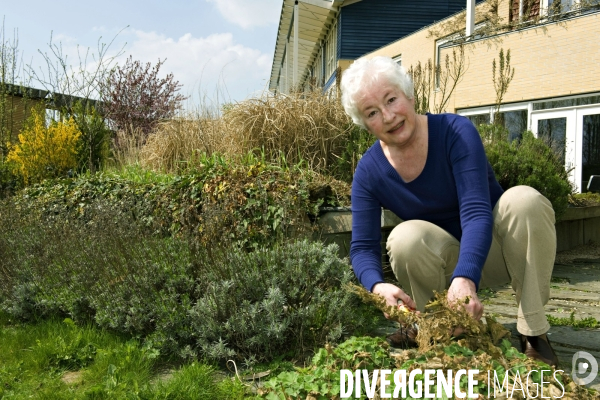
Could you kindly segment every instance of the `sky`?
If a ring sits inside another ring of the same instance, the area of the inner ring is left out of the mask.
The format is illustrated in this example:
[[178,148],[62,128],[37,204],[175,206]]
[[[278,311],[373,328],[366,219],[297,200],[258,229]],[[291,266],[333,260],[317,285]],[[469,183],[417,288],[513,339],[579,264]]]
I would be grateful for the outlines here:
[[[206,103],[221,104],[258,96],[267,89],[273,57],[282,0],[105,0],[101,2],[64,0],[30,0],[14,1],[2,0],[0,15],[4,20],[4,39],[18,38],[18,48],[23,65],[30,65],[41,76],[48,75],[45,61],[39,52],[50,54],[50,42],[61,46],[69,64],[77,68],[79,61],[78,51],[84,55],[89,47],[90,54],[98,55],[98,44],[110,45],[106,53],[110,56],[121,55],[116,58],[116,63],[124,63],[129,56],[144,63],[167,59],[161,69],[161,76],[171,73],[183,86],[180,93],[190,97],[186,102],[187,108]],[[30,86],[44,88],[31,81]]]

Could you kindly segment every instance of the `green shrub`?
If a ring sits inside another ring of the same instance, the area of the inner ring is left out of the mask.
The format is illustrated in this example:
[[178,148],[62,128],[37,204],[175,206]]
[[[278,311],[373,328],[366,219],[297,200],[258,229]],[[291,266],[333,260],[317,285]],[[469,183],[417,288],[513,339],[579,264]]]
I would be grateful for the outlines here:
[[83,171],[86,170],[93,172],[100,170],[105,164],[110,154],[110,142],[113,135],[111,130],[107,126],[105,120],[99,112],[92,105],[83,103],[79,101],[75,103],[71,113],[78,128],[81,133],[80,140],[80,145],[78,153],[78,168]]
[[13,194],[20,188],[24,185],[21,177],[13,172],[14,168],[4,161],[0,161],[0,199],[5,198]]
[[576,207],[581,207],[596,206],[600,205],[600,193],[588,192],[584,193],[573,193],[569,199],[570,204],[574,205]]
[[22,217],[14,217],[4,208],[0,214],[0,224],[11,227],[0,232],[0,251],[4,255],[0,268],[0,308],[14,317],[25,319],[54,315],[68,316],[75,320],[92,320],[102,327],[145,338],[165,353],[183,356],[200,356],[217,362],[232,358],[250,364],[285,354],[295,355],[329,341],[334,342],[371,322],[365,315],[357,311],[358,299],[341,288],[354,277],[347,261],[337,258],[337,246],[298,241],[277,244],[270,249],[259,247],[251,253],[235,245],[206,247],[185,239],[144,234],[136,221],[126,215],[104,211],[105,219],[95,219],[92,226],[74,221],[46,221],[24,224]]
[[527,185],[533,187],[551,201],[558,221],[564,213],[568,205],[568,198],[573,191],[563,164],[553,150],[541,139],[535,138],[532,132],[528,131],[524,132],[520,140],[508,141],[508,129],[498,125],[480,125],[478,128],[483,140],[486,153],[498,181],[504,190],[517,185]]
[[159,381],[155,387],[147,393],[143,392],[141,398],[170,400],[201,399],[230,400],[248,398],[244,385],[237,380],[223,378],[222,374],[214,368],[197,362],[192,362],[174,373],[170,379],[165,381]]
[[347,182],[352,182],[353,176],[358,162],[364,153],[376,140],[375,136],[364,129],[354,124],[351,128],[347,129],[348,135],[346,145],[337,161],[336,167],[331,169],[332,174],[338,179]]
[[347,184],[295,169],[285,169],[267,164],[251,157],[238,163],[218,155],[196,159],[196,170],[168,179],[158,178],[153,181],[124,179],[114,175],[100,174],[85,175],[74,178],[44,182],[27,188],[15,196],[15,205],[23,215],[31,214],[47,220],[75,220],[90,223],[102,213],[100,209],[113,209],[137,221],[149,231],[167,235],[193,237],[199,244],[224,243],[240,244],[247,248],[269,244],[282,238],[310,234],[312,227],[307,215],[317,215],[319,205],[338,205],[347,200],[346,196],[334,194],[347,188]]

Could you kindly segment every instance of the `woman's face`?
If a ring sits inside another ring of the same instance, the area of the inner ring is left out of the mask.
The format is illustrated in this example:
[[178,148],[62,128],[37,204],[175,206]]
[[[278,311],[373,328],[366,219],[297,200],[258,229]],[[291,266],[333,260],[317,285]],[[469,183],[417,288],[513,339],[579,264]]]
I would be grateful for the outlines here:
[[416,133],[417,115],[414,109],[414,99],[409,100],[403,92],[397,87],[383,79],[365,86],[357,95],[357,106],[365,126],[370,133],[389,146],[396,146],[401,147],[410,144]]

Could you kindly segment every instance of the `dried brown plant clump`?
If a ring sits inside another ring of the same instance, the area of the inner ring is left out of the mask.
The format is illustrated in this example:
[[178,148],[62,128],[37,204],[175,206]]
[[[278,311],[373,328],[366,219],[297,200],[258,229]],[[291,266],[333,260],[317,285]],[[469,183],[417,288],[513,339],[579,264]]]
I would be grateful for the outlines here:
[[224,127],[223,121],[219,117],[208,115],[198,115],[191,114],[178,117],[160,123],[149,137],[140,152],[140,161],[143,166],[155,170],[165,172],[177,172],[183,170],[196,153],[212,154],[217,153],[224,153],[227,149],[235,154],[241,152],[236,147],[236,142]]
[[119,166],[133,165],[140,162],[140,155],[145,138],[144,134],[139,130],[131,127],[127,130],[118,130],[113,140],[112,146],[113,150],[112,157],[112,161],[114,165]]
[[296,92],[289,95],[277,94],[278,95],[267,94],[260,98],[254,98],[235,104],[225,111],[222,118],[229,135],[237,139],[232,150],[243,152],[254,151],[263,155],[270,162],[283,162],[291,166],[303,162],[309,168],[316,172],[326,171],[328,167],[335,164],[345,148],[349,133],[353,125],[336,96],[330,96],[319,90],[309,92]]
[[[478,369],[480,373],[474,377],[479,381],[488,382],[488,371],[498,370],[499,366],[511,376],[504,393],[488,397],[481,393],[479,398],[506,398],[506,394],[510,392],[515,398],[523,399],[525,390],[522,386],[523,379],[519,380],[516,375],[521,371],[519,378],[526,376],[528,371],[539,371],[540,367],[537,361],[509,352],[504,353],[499,342],[510,337],[510,332],[492,318],[486,316],[486,324],[475,320],[463,308],[449,305],[446,299],[447,291],[435,294],[435,298],[425,308],[425,312],[419,313],[401,311],[398,307],[389,306],[383,297],[369,292],[362,287],[349,283],[346,288],[355,293],[365,302],[373,305],[389,315],[389,320],[394,320],[403,325],[417,323],[419,330],[417,337],[418,348],[401,351],[389,356],[394,357],[396,367],[402,369],[407,361],[412,361],[406,372],[416,369],[439,369],[456,371],[462,369]],[[598,394],[574,383],[568,374],[560,374],[562,383],[558,382],[554,375],[548,376],[549,380],[540,393],[541,397],[548,398],[579,399],[600,399]],[[538,393],[538,385],[533,380],[527,381],[529,393]],[[472,352],[461,352],[451,354],[453,343]],[[456,327],[462,327],[465,331],[457,338],[453,338],[452,333]]]
[[[495,346],[504,338],[510,337],[510,332],[491,318],[486,317],[486,323],[473,319],[463,307],[450,305],[447,300],[447,291],[440,293],[435,292],[435,299],[426,305],[424,313],[405,312],[396,307],[389,306],[383,297],[369,292],[361,286],[351,285],[349,289],[358,295],[364,302],[375,305],[379,309],[389,315],[389,319],[396,321],[403,325],[411,325],[415,323],[418,325],[418,334],[416,340],[419,346],[419,351],[425,352],[439,345],[449,345],[455,339],[453,335],[457,328],[462,328],[463,332],[459,337],[459,344],[474,351],[481,349],[493,355],[499,356],[502,352]],[[465,303],[469,302],[466,298]]]

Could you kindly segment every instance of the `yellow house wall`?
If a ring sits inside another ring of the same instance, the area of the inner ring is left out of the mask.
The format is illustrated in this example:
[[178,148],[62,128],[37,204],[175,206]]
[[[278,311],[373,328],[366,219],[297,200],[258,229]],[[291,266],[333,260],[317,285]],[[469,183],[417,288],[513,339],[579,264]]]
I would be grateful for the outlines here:
[[[447,111],[453,111],[457,109],[495,103],[495,92],[492,79],[492,60],[497,59],[500,48],[511,49],[511,65],[515,70],[515,74],[503,99],[503,103],[517,102],[542,98],[579,94],[600,91],[600,75],[597,70],[600,63],[600,14],[593,14],[583,17],[502,35],[493,40],[478,41],[466,46],[466,54],[468,69],[457,89]],[[444,49],[443,56],[452,49]]]
[[[600,75],[597,70],[600,63],[600,14],[596,13],[558,22],[542,24],[532,28],[514,31],[475,41],[465,45],[465,51],[467,70],[446,107],[446,111],[453,112],[461,108],[495,104],[495,92],[492,79],[492,61],[497,58],[501,48],[511,51],[511,65],[515,70],[515,74],[502,103],[507,103],[600,91]],[[365,57],[373,57],[381,55],[391,57],[402,56],[402,65],[408,69],[420,62],[424,64],[429,59],[435,62],[436,42],[431,32],[443,24],[447,24],[455,16],[423,29],[370,53]],[[509,14],[509,1],[501,0],[498,3],[498,14],[502,22],[508,22]],[[339,66],[344,70],[351,64],[352,60],[340,60]],[[442,59],[448,54],[452,54],[452,47],[441,50]],[[478,4],[478,10],[489,4]]]
[[412,66],[416,66],[419,61],[423,64],[430,58],[433,60],[435,52],[435,41],[429,35],[429,29],[423,29],[402,39],[368,54],[367,57],[383,56],[394,57],[401,55],[401,65],[408,69]]
[[349,67],[353,62],[355,60],[345,59],[339,59],[338,62],[338,67],[343,71]]

